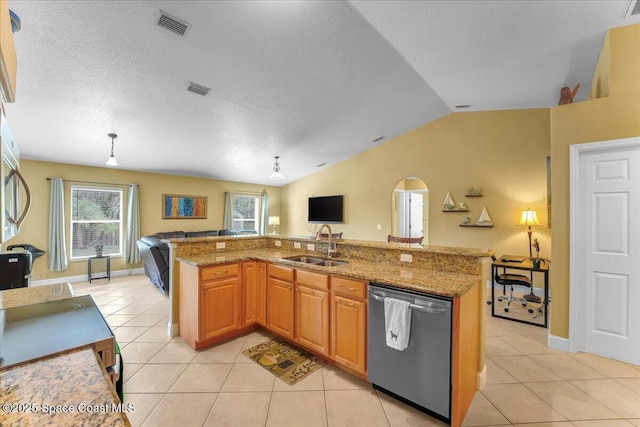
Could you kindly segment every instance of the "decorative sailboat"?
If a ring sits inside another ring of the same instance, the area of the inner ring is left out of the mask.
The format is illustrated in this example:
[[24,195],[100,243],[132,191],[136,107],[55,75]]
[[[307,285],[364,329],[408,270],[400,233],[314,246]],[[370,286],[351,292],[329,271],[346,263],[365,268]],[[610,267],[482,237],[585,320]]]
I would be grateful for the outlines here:
[[449,192],[448,192],[445,199],[443,203],[443,210],[452,210],[456,208],[456,205],[451,196]]
[[477,221],[476,220],[476,225],[487,226],[488,226],[492,225],[492,221],[487,212],[485,207],[483,207],[481,214]]

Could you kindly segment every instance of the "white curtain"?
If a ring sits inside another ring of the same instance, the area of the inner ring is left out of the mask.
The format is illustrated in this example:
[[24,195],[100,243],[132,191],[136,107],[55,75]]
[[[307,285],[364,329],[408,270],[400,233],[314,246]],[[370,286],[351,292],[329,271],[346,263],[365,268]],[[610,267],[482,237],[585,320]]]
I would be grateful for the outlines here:
[[231,192],[225,192],[225,203],[224,208],[223,225],[223,229],[227,229],[229,230],[233,229],[233,207],[231,201]]
[[136,184],[130,184],[129,187],[128,210],[127,225],[126,248],[126,262],[129,264],[137,263],[141,261],[139,250],[136,242],[140,237],[140,219],[139,196],[138,192],[139,186]]
[[48,243],[49,271],[62,271],[67,269],[67,261],[65,239],[64,197],[64,191],[63,180],[60,178],[52,178],[51,183],[51,190],[49,216],[49,230]]
[[265,189],[261,195],[261,207],[260,230],[260,235],[267,235],[268,221],[268,195]]

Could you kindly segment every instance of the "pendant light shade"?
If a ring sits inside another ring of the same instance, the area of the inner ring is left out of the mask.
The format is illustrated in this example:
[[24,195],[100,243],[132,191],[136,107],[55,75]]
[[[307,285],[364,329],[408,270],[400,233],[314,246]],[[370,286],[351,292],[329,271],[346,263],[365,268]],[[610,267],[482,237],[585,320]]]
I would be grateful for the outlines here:
[[114,139],[117,138],[117,134],[111,133],[107,134],[111,139],[111,153],[106,163],[109,166],[118,166],[118,164],[113,152],[114,146]]
[[273,169],[273,173],[268,177],[271,179],[283,179],[285,178],[280,171],[280,166],[278,162],[279,156],[274,156],[275,160],[275,163]]

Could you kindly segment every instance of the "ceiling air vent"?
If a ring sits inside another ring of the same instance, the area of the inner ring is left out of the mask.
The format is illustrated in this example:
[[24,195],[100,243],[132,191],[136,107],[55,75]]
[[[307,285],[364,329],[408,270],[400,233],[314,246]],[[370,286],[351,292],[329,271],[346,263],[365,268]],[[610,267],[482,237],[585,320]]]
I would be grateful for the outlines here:
[[197,84],[192,82],[190,82],[190,84],[187,90],[194,93],[204,96],[208,94],[211,89],[202,85]]
[[374,141],[374,143],[382,141],[384,138],[385,140],[385,136],[382,136],[378,137],[372,140],[373,143]]
[[189,26],[189,24],[174,17],[166,13],[161,11],[160,16],[158,20],[158,25],[179,35],[184,36]]

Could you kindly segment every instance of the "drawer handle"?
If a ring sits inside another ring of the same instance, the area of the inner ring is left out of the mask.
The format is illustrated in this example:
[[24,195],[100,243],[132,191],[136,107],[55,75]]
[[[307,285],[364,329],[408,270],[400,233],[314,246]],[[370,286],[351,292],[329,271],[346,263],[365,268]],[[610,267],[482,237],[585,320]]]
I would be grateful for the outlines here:
[[356,288],[352,287],[349,287],[343,286],[341,284],[340,288],[345,289],[351,291],[356,291]]
[[339,300],[338,303],[342,305],[351,306],[355,306],[356,304],[354,303],[350,303],[346,302],[343,300]]
[[228,272],[230,271],[226,270],[222,272],[218,271],[214,272],[214,275],[217,275],[228,274]]

